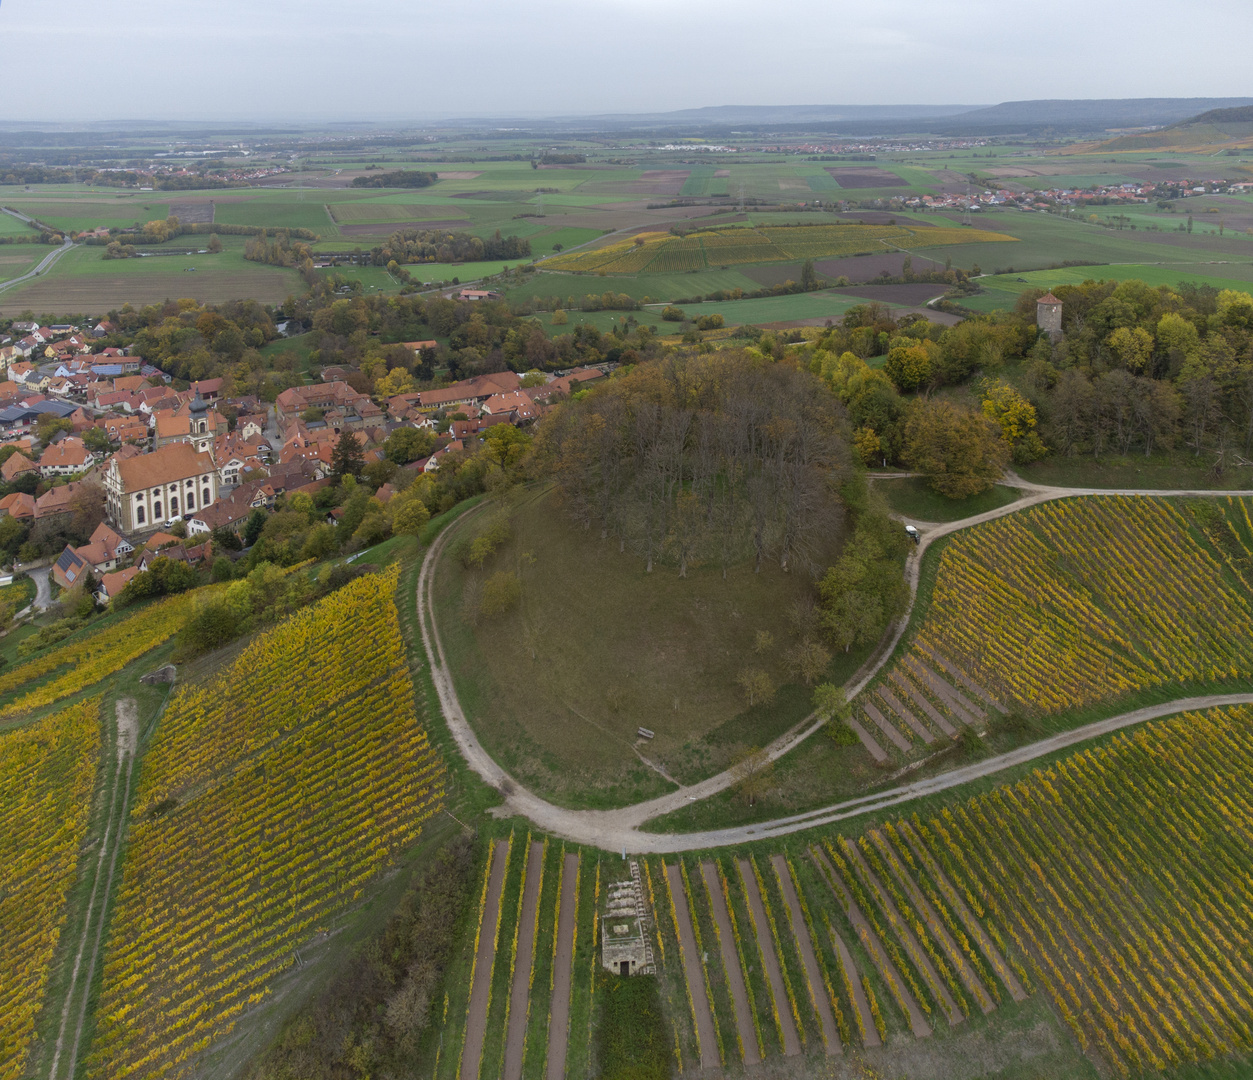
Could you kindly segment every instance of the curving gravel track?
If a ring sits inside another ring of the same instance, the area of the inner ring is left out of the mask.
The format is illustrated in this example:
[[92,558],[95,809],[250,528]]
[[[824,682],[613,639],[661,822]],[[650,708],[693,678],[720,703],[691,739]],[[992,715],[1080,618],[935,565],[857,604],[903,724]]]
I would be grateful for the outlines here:
[[[457,695],[439,635],[432,600],[434,569],[451,533],[445,529],[427,551],[422,564],[417,589],[417,604],[423,642],[444,717],[457,746],[469,766],[487,783],[509,793],[493,812],[500,816],[519,815],[556,836],[609,851],[639,853],[671,853],[739,844],[772,836],[778,836],[869,813],[937,793],[996,773],[1119,729],[1176,713],[1225,705],[1253,704],[1253,693],[1189,697],[1120,714],[939,775],[802,814],[745,826],[680,834],[657,834],[640,831],[641,824],[723,791],[735,783],[735,772],[728,770],[659,797],[627,807],[603,811],[573,811],[553,805],[522,786],[491,758],[472,730]],[[862,691],[892,656],[907,627],[918,588],[922,558],[930,544],[944,536],[1052,500],[1091,495],[1130,496],[1253,497],[1253,490],[1174,490],[1067,488],[1032,484],[1011,474],[1005,482],[1029,493],[1022,500],[955,522],[935,523],[903,519],[919,529],[920,542],[907,561],[906,574],[911,593],[909,607],[877,651],[845,687],[849,701]],[[764,748],[771,761],[781,757],[822,728],[824,721],[812,715]]]

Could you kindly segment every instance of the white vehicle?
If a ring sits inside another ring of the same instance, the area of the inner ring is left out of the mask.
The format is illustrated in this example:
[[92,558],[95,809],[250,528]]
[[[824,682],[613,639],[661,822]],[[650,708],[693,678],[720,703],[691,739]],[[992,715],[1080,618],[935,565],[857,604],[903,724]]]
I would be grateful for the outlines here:
[[920,535],[916,527],[910,525],[906,525],[905,530],[908,536],[913,540],[916,545],[920,543]]

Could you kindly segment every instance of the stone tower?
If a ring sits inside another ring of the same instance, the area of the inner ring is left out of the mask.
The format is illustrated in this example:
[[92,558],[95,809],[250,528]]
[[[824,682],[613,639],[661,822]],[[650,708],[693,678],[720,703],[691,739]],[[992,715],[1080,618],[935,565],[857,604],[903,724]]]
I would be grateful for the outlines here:
[[1040,330],[1048,333],[1051,340],[1056,341],[1062,334],[1062,302],[1050,292],[1037,300],[1037,325]]

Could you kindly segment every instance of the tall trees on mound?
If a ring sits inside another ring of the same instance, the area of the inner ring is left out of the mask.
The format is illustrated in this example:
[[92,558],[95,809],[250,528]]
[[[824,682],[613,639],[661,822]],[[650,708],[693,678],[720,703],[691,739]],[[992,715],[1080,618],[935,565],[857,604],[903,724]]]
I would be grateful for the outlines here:
[[818,378],[783,363],[768,363],[742,352],[728,350],[713,354],[670,358],[638,368],[583,399],[569,403],[542,429],[541,446],[573,519],[587,529],[597,524],[603,537],[616,536],[623,551],[628,545],[645,559],[649,572],[660,559],[677,566],[680,577],[696,564],[714,562],[723,570],[749,557],[758,571],[766,560],[776,560],[785,571],[796,565],[813,570],[820,544],[843,520],[837,487],[849,476],[848,436],[843,407]]

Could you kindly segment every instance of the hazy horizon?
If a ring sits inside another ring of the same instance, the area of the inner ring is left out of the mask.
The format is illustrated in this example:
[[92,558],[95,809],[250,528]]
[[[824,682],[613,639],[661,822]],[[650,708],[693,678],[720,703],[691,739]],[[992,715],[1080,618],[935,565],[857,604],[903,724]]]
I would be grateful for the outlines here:
[[[119,122],[384,123],[666,112],[729,105],[942,105],[1050,98],[1235,97],[1249,94],[1243,43],[1253,38],[1253,6],[1228,0],[1201,0],[1183,18],[1164,0],[1145,0],[1131,17],[1064,0],[1049,10],[1010,11],[987,0],[970,0],[959,19],[937,17],[935,6],[916,0],[886,0],[870,9],[844,0],[817,10],[785,0],[765,12],[740,0],[688,0],[679,6],[655,0],[546,0],[525,10],[494,0],[469,9],[432,8],[401,0],[375,0],[366,10],[320,0],[271,0],[262,7],[239,0],[209,0],[175,7],[157,0],[2,0],[0,31],[10,57],[29,57],[23,81],[9,80],[0,94],[0,122]],[[1195,20],[1195,41],[1168,30]]]

